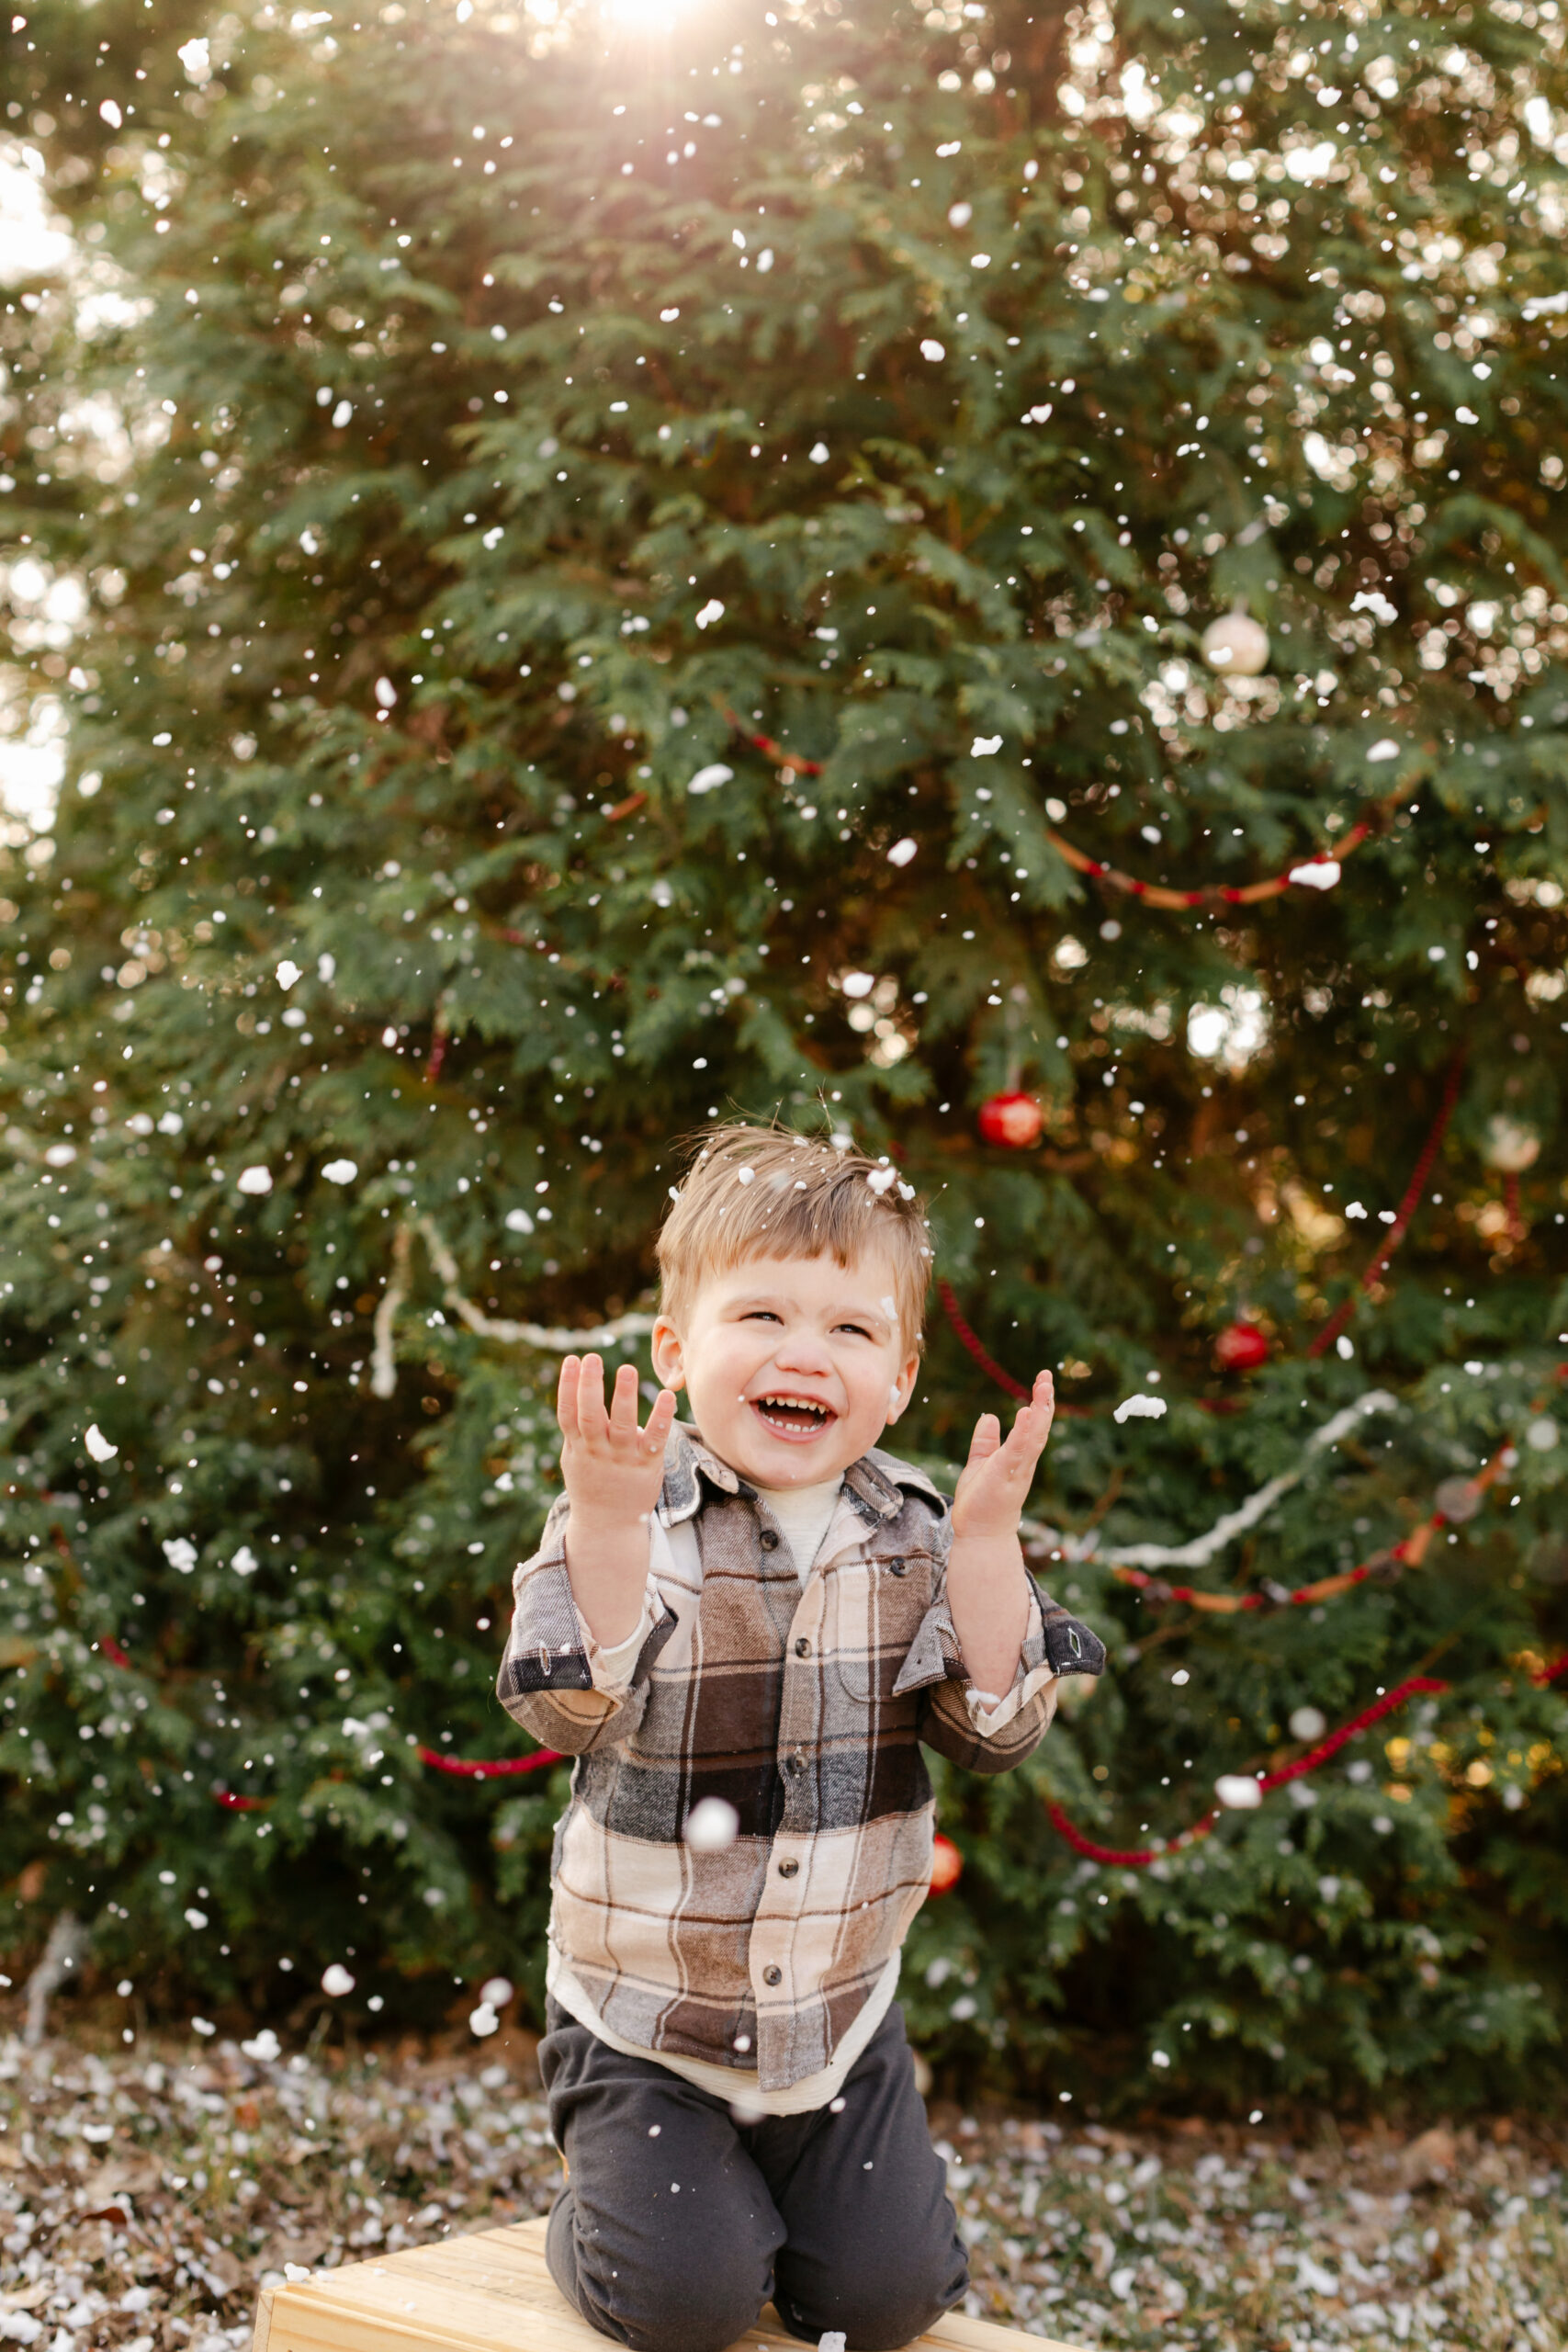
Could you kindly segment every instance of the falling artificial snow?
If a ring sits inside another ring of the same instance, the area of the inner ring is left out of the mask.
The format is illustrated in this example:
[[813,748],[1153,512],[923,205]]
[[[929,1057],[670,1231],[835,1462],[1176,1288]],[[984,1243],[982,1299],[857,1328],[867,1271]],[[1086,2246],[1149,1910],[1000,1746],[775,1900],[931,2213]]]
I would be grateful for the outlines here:
[[1215,1793],[1221,1806],[1235,1810],[1251,1810],[1261,1806],[1264,1792],[1256,1778],[1244,1774],[1221,1774],[1215,1781]]
[[1112,1418],[1117,1424],[1122,1424],[1132,1419],[1156,1419],[1164,1417],[1168,1410],[1167,1400],[1141,1393],[1135,1393],[1122,1401],[1115,1409]]
[[87,1453],[96,1463],[104,1464],[115,1458],[118,1452],[118,1446],[107,1439],[95,1422],[86,1429],[84,1441]]
[[355,1978],[341,1962],[332,1962],[324,1971],[321,1981],[321,1990],[333,1998],[344,1996],[355,1989]]
[[733,1845],[739,1833],[739,1816],[735,1807],[726,1800],[715,1794],[699,1799],[687,1816],[683,1831],[684,1841],[692,1851],[707,1852],[723,1850]]

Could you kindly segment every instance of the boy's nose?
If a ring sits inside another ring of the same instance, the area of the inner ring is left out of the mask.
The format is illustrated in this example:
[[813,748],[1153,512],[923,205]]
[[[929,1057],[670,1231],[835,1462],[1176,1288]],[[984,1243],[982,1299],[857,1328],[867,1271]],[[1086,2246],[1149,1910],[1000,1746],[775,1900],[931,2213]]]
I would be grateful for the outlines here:
[[775,1351],[774,1361],[780,1370],[819,1378],[826,1377],[832,1369],[831,1356],[825,1341],[819,1336],[807,1332],[800,1332],[790,1335],[781,1342]]

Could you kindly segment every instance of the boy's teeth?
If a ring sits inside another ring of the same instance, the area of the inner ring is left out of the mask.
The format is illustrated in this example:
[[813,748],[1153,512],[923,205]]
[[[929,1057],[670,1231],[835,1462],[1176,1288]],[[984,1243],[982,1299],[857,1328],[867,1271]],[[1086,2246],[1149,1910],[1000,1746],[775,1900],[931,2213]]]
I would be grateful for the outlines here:
[[828,1408],[811,1400],[787,1396],[768,1396],[757,1400],[757,1408],[764,1417],[794,1431],[809,1430],[821,1427],[829,1418]]

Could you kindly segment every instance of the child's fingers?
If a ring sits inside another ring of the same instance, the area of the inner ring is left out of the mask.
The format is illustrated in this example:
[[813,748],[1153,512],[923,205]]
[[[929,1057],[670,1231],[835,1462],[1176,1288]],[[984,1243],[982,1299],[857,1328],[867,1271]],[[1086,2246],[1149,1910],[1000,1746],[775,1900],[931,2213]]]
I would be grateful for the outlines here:
[[574,1438],[579,1434],[577,1411],[580,1383],[581,1361],[575,1354],[569,1354],[562,1360],[558,1385],[557,1411],[558,1423],[564,1437]]
[[1037,1374],[1030,1400],[1021,1408],[1015,1419],[1013,1434],[1018,1435],[1024,1445],[1036,1454],[1043,1446],[1051,1428],[1055,1410],[1054,1383],[1048,1371]]
[[578,1434],[587,1442],[603,1441],[607,1434],[608,1421],[604,1400],[602,1359],[595,1353],[588,1353],[581,1360],[579,1376],[577,1405]]
[[967,1461],[971,1464],[981,1462],[995,1454],[1002,1444],[999,1418],[992,1413],[983,1413],[977,1419],[972,1438]]
[[673,1392],[666,1387],[660,1391],[649,1413],[644,1434],[645,1450],[651,1454],[662,1454],[677,1409],[677,1400]]
[[635,1437],[637,1427],[637,1375],[634,1364],[623,1363],[616,1372],[610,1405],[609,1422],[612,1432],[619,1437]]

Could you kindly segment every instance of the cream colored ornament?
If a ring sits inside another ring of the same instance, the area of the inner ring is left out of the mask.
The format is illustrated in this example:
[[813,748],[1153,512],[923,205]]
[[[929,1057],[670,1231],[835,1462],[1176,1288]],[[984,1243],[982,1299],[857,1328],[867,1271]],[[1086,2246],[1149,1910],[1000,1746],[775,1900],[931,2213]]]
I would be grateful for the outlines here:
[[1486,1128],[1483,1152],[1486,1164],[1501,1172],[1513,1175],[1521,1174],[1532,1167],[1540,1156],[1542,1140],[1539,1131],[1526,1123],[1500,1114],[1492,1117]]
[[1200,640],[1202,658],[1213,670],[1228,675],[1257,676],[1267,668],[1270,656],[1270,641],[1265,628],[1240,608],[1212,622]]

